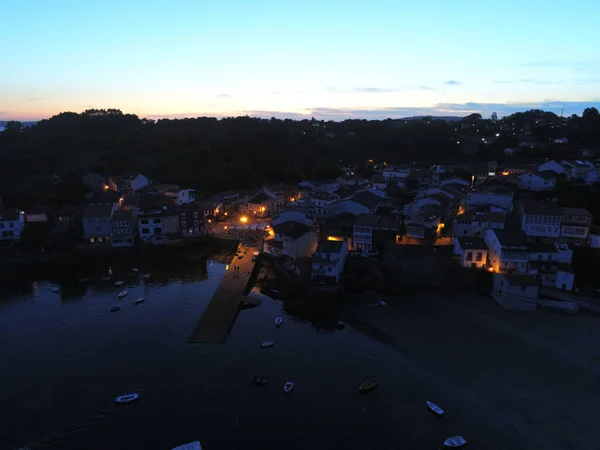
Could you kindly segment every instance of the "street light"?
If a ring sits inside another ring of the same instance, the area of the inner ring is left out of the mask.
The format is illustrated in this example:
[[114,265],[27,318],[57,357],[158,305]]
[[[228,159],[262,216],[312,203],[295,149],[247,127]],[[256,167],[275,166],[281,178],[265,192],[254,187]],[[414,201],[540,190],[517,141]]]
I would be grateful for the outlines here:
[[[240,218],[240,222],[243,224],[245,224],[248,220],[249,219],[245,216],[243,216]],[[242,225],[242,245],[244,241],[244,228]]]

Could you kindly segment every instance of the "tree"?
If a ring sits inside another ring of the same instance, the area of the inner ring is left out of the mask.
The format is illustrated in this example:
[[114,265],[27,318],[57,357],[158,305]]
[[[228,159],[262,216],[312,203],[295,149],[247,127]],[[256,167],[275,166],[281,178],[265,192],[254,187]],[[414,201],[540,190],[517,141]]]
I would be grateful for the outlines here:
[[19,121],[8,121],[5,127],[5,131],[8,131],[9,133],[22,132],[24,128],[23,124]]
[[492,112],[491,117],[492,122],[497,122],[498,118],[497,114],[496,112]]

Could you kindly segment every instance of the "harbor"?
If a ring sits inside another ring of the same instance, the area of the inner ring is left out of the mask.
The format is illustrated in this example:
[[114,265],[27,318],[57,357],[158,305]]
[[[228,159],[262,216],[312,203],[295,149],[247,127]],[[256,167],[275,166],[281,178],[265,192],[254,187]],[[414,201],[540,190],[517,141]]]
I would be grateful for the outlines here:
[[251,287],[253,278],[260,261],[253,254],[259,250],[255,247],[247,246],[240,244],[235,255],[227,266],[227,270],[204,312],[189,339],[190,343],[225,343],[231,329],[237,318],[242,306],[259,306],[262,301],[247,295]]

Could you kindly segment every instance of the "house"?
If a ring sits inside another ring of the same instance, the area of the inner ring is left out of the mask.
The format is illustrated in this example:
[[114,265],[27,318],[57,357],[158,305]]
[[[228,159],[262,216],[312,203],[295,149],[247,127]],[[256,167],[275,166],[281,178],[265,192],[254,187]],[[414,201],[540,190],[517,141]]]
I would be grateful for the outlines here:
[[134,203],[134,208],[137,213],[137,225],[141,242],[157,245],[181,241],[182,237],[179,210],[168,197],[156,194],[147,194],[143,195],[135,195],[132,199],[136,200],[130,202],[131,198],[125,201],[129,209],[129,203]]
[[453,253],[456,260],[462,267],[471,268],[484,268],[487,263],[488,248],[483,238],[479,237],[461,237],[454,238],[453,243]]
[[558,242],[579,246],[587,246],[590,227],[592,224],[592,215],[586,208],[579,208],[561,207],[560,210],[561,217],[560,226],[560,234]]
[[301,223],[293,221],[289,221],[273,226],[274,238],[264,242],[264,252],[277,256],[284,256],[293,260],[300,258],[310,257],[314,254],[318,244],[318,237],[315,231],[310,227]]
[[247,203],[247,199],[242,199],[243,195],[240,195],[240,193],[232,190],[227,191],[223,192],[213,195],[210,200],[211,201],[216,204],[221,204],[223,211],[229,211],[237,209],[241,203]]
[[562,160],[561,163],[565,169],[565,173],[567,180],[572,181],[579,180],[584,181],[587,179],[588,173],[597,170],[596,166],[592,163],[588,161],[572,160]]
[[56,235],[65,235],[70,232],[75,232],[79,227],[82,209],[80,207],[69,205],[63,205],[51,211],[54,218],[53,225],[53,233]]
[[492,205],[505,211],[511,211],[513,206],[513,193],[496,193],[485,191],[480,191],[478,192],[469,192],[464,199],[464,209],[468,211],[480,206],[488,205]]
[[520,180],[519,185],[522,189],[533,191],[549,191],[554,189],[556,185],[557,177],[556,173],[550,170],[541,171],[532,173],[522,174],[519,177]]
[[321,191],[314,194],[311,199],[311,203],[316,213],[317,217],[327,217],[328,213],[329,207],[337,201],[338,197],[332,194],[325,191]]
[[521,230],[493,229],[489,229],[484,232],[484,240],[489,250],[487,261],[487,265],[493,272],[500,273],[514,273],[512,272],[526,273],[529,259],[529,255],[527,238]]
[[272,227],[289,221],[294,221],[305,225],[311,228],[314,228],[316,219],[312,209],[300,206],[289,206],[282,209],[272,217]]
[[342,176],[338,177],[336,181],[342,186],[361,186],[365,187],[370,183],[367,179],[363,177],[355,175],[349,176]]
[[514,151],[512,148],[508,147],[504,149],[504,155],[507,156],[513,156],[511,155],[515,152]]
[[549,160],[538,166],[538,170],[539,172],[546,171],[551,171],[555,173],[556,175],[565,174],[566,169],[563,165],[558,162],[554,160]]
[[386,242],[390,241],[395,243],[398,239],[398,233],[401,226],[400,222],[387,216],[363,214],[356,218],[354,223],[352,241],[354,250],[357,254],[370,255],[382,252]]
[[483,232],[487,229],[504,229],[506,216],[504,212],[484,211],[469,211],[465,213],[457,215],[453,222],[452,231],[452,236],[454,237],[483,236]]
[[113,204],[106,203],[104,204],[91,204],[85,205],[82,216],[83,232],[82,240],[85,245],[92,246],[108,246],[111,242],[112,227],[111,222],[112,215],[116,208]]
[[559,239],[561,227],[561,211],[559,207],[555,202],[548,200],[543,201],[530,199],[522,199],[518,206],[518,212],[521,223],[521,227],[530,242],[555,242]]
[[295,199],[296,191],[295,189],[291,191],[282,184],[274,184],[272,185],[264,185],[262,188],[262,192],[266,194],[270,198],[269,211],[269,216],[275,213],[285,204],[291,201],[291,197]]
[[253,215],[260,218],[268,217],[271,210],[269,210],[272,200],[269,196],[263,192],[260,192],[249,200],[247,204],[247,209],[241,209],[240,212],[243,212],[249,215]]
[[361,191],[354,195],[353,197],[341,200],[329,206],[328,215],[334,215],[348,213],[352,214],[356,216],[363,214],[374,214],[383,203],[383,199],[374,193],[367,191]]
[[179,209],[180,225],[184,239],[187,238],[196,237],[205,234],[205,210],[201,203],[195,202],[193,203],[188,203],[181,205]]
[[[565,244],[536,243],[528,245],[529,259],[527,273],[536,277],[539,283],[544,286],[555,287],[567,290],[573,290],[574,276],[566,274],[573,274],[570,269],[573,255],[573,251]],[[564,275],[559,275],[559,272],[564,272]]]
[[111,245],[114,247],[133,247],[137,234],[137,230],[136,211],[132,209],[128,210],[117,210],[113,212],[111,219]]
[[519,311],[532,311],[537,309],[537,300],[539,288],[537,280],[533,276],[525,274],[494,274],[493,285],[491,295],[494,300],[504,308],[508,310]]
[[591,226],[589,230],[588,237],[589,235],[589,246],[593,248],[600,248],[600,227],[595,226]]
[[320,285],[325,285],[329,286],[338,284],[340,276],[343,273],[349,250],[347,241],[335,241],[325,240],[319,242],[315,253],[312,258],[312,270],[311,279],[316,283]]
[[411,172],[411,168],[395,168],[394,166],[390,166],[382,170],[382,175],[386,182],[387,183],[391,178],[394,179],[401,178],[399,179],[407,178]]
[[[179,185],[162,184],[160,185],[154,185],[158,194],[164,195],[172,200],[175,204],[180,205],[186,203],[196,202],[196,189],[181,189]],[[152,185],[147,186],[151,187]]]
[[0,209],[0,240],[3,243],[8,243],[17,242],[21,240],[25,222],[24,212],[14,209]]
[[107,184],[110,190],[120,192],[125,197],[131,196],[137,191],[150,184],[149,178],[139,173],[127,173],[127,174],[109,177]]
[[25,210],[25,222],[28,224],[44,224],[50,221],[47,212],[47,208],[43,206],[38,206],[40,207],[35,207],[29,208]]
[[212,218],[216,217],[219,213],[222,206],[220,203],[216,203],[213,201],[209,201],[206,200],[198,202],[194,207],[202,211],[202,214],[204,222],[212,220]]

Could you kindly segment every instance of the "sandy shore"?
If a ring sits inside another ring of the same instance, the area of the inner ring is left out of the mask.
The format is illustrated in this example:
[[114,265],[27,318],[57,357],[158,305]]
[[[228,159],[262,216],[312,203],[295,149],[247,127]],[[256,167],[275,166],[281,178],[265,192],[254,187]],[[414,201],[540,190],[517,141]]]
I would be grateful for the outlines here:
[[[476,428],[478,432],[476,448],[532,449],[599,449],[600,429],[597,424],[596,402],[599,398],[600,350],[600,317],[587,315],[567,316],[544,310],[533,313],[514,313],[503,310],[490,299],[470,292],[429,292],[401,297],[380,296],[374,293],[355,295],[348,300],[344,311],[350,324],[386,341],[404,355],[416,377],[436,387],[443,395],[444,406],[461,415],[472,430]],[[378,298],[387,302],[389,307],[368,309],[363,305]],[[495,440],[494,445],[484,445],[485,438]]]

